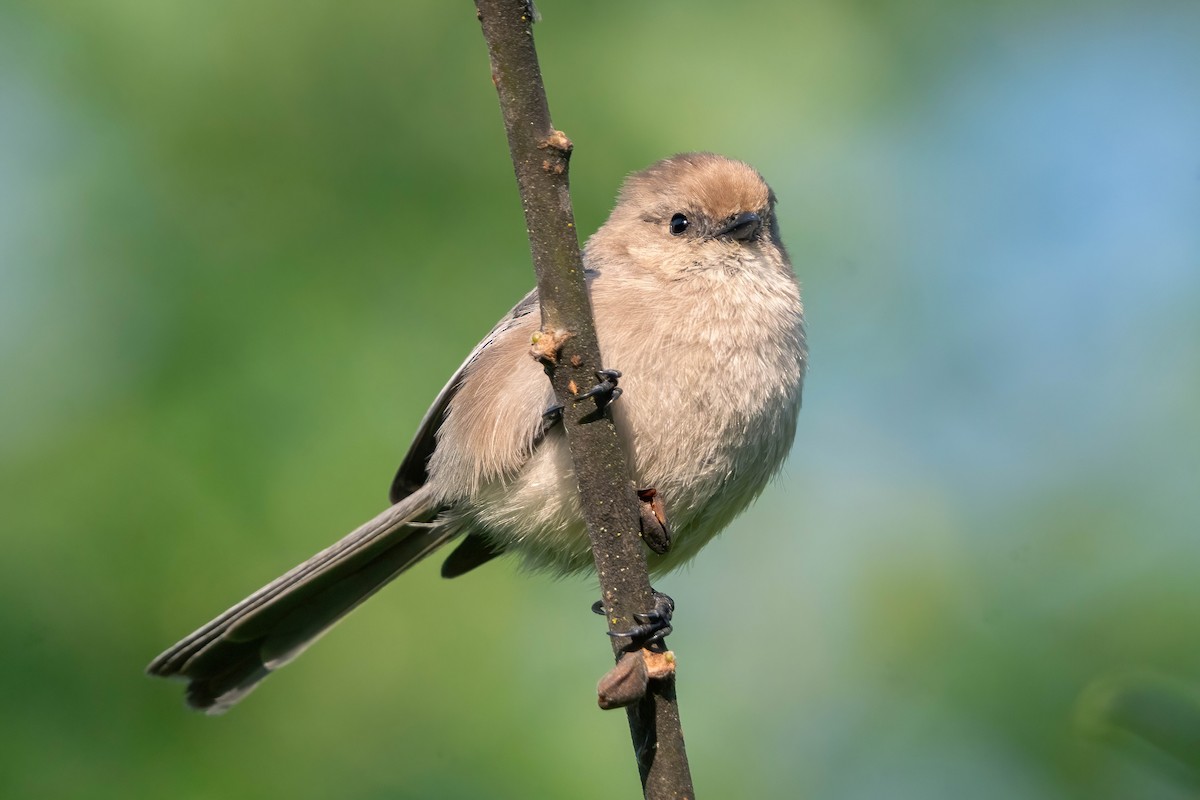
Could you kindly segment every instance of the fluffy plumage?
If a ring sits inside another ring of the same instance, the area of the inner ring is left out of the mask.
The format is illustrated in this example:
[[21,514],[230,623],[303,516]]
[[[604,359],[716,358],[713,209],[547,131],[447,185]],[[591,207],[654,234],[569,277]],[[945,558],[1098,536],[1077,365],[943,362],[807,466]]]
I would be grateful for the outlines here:
[[[584,258],[604,364],[622,371],[623,395],[612,407],[639,486],[654,486],[664,500],[675,538],[667,555],[648,554],[652,572],[662,573],[688,560],[755,498],[782,462],[792,443],[807,360],[799,289],[778,234],[771,190],[747,164],[706,153],[675,155],[628,178],[608,222],[586,243]],[[450,540],[462,541],[443,566],[443,575],[455,576],[508,551],[517,554],[528,567],[570,573],[592,567],[589,543],[580,515],[572,466],[561,427],[545,430],[543,411],[554,402],[551,387],[528,349],[540,322],[536,293],[531,293],[485,337],[435,400],[392,484],[392,508],[238,604],[158,657],[149,667],[150,674],[187,678],[189,704],[216,713],[228,708],[388,581]]]

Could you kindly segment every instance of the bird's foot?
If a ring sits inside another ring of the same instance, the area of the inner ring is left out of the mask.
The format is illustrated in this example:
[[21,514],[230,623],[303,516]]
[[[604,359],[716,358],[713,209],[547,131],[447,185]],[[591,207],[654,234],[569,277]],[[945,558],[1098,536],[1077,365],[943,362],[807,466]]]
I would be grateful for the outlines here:
[[[626,652],[632,652],[661,642],[673,629],[671,623],[675,606],[672,598],[662,593],[652,590],[654,604],[654,608],[646,613],[635,613],[632,618],[638,624],[626,631],[609,631],[608,636],[615,638],[629,638],[630,642],[621,649]],[[606,615],[606,610],[602,601],[597,601],[592,607],[593,612],[600,615]]]
[[542,415],[542,431],[543,435],[557,425],[562,423],[563,418],[564,406],[556,403],[546,408]]
[[622,389],[618,387],[618,380],[622,374],[619,370],[601,369],[595,374],[599,382],[586,392],[577,395],[573,398],[577,401],[595,396],[597,405],[601,409],[615,400],[622,394]]

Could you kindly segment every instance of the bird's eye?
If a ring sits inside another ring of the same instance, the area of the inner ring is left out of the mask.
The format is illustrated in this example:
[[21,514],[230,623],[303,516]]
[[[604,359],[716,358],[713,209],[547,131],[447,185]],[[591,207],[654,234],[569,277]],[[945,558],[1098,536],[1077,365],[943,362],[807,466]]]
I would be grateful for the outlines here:
[[676,213],[671,219],[669,225],[670,234],[677,236],[683,234],[689,226],[689,220],[683,213]]

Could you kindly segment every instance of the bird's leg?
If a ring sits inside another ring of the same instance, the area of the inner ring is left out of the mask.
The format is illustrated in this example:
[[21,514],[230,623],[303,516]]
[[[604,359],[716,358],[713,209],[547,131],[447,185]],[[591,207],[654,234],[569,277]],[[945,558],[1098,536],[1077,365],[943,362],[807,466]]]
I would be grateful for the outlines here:
[[664,555],[669,551],[672,539],[672,532],[666,517],[665,508],[661,495],[652,487],[638,490],[641,532],[643,540],[652,551],[659,555]]
[[[621,649],[626,652],[632,652],[658,643],[673,631],[671,623],[675,606],[672,598],[652,589],[654,609],[644,614],[636,613],[632,616],[638,624],[626,631],[609,631],[608,636],[615,638],[628,637],[631,641]],[[602,600],[593,604],[592,609],[595,614],[605,615],[606,611]]]
[[573,398],[577,401],[596,396],[597,406],[601,408],[614,401],[621,395],[622,389],[617,385],[622,373],[618,370],[602,369],[595,374],[599,382],[586,392],[577,395]]
[[543,420],[542,431],[543,435],[553,428],[557,425],[562,423],[564,407],[562,404],[556,403],[546,408],[542,415]]

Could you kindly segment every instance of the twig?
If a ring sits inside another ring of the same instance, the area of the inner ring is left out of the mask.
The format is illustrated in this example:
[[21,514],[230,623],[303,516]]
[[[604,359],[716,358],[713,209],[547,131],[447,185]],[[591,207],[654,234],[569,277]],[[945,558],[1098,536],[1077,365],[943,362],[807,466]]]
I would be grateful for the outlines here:
[[[543,340],[538,344],[558,401],[564,406],[563,419],[611,631],[630,630],[635,624],[633,613],[651,611],[653,600],[639,529],[638,499],[611,415],[597,413],[593,402],[572,403],[575,388],[592,386],[596,373],[602,365],[569,196],[568,163],[572,145],[565,135],[552,126],[532,35],[533,13],[529,0],[475,0],[488,49],[523,207],[539,289]],[[694,797],[679,719],[673,675],[650,681],[646,695],[626,708],[645,797],[660,800]],[[625,641],[614,640],[615,653]]]

